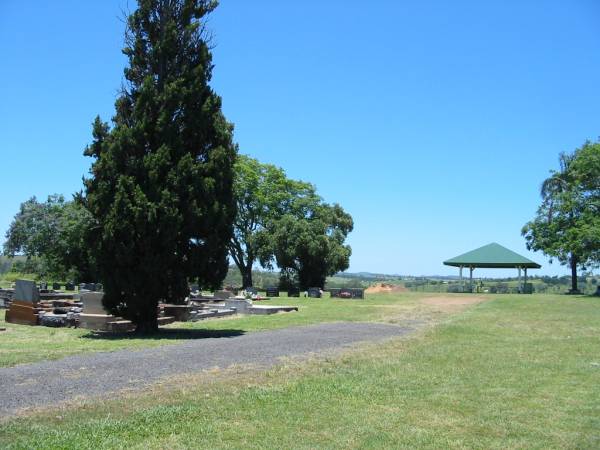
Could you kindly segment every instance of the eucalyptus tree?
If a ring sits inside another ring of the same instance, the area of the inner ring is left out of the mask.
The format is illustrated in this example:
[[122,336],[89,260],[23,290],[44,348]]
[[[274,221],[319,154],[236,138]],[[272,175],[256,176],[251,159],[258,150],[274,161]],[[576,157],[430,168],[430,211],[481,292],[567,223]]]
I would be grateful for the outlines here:
[[243,287],[253,286],[252,269],[257,262],[265,268],[272,269],[274,261],[273,234],[275,225],[280,218],[287,214],[297,215],[302,213],[302,204],[319,202],[313,184],[289,179],[283,169],[273,165],[263,163],[246,155],[239,155],[235,165],[234,188],[236,203],[236,215],[234,223],[234,232],[229,245],[230,255],[241,273]]

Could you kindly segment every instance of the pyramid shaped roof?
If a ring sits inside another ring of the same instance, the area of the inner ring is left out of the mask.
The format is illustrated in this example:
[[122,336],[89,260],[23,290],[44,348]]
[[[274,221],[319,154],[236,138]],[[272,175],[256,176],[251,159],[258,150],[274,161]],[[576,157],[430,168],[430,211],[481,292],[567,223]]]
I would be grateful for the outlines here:
[[455,257],[443,262],[444,265],[459,267],[498,268],[540,268],[542,266],[496,243],[492,243]]

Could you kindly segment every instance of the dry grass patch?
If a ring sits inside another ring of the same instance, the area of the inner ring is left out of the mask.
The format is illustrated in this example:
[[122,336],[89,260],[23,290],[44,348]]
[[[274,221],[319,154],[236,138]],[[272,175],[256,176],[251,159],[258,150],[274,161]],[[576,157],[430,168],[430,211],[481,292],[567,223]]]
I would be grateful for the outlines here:
[[444,312],[455,312],[463,310],[467,307],[473,305],[489,300],[494,297],[486,296],[488,297],[472,295],[465,296],[463,295],[456,296],[444,294],[444,295],[429,296],[421,299],[421,303],[435,308]]

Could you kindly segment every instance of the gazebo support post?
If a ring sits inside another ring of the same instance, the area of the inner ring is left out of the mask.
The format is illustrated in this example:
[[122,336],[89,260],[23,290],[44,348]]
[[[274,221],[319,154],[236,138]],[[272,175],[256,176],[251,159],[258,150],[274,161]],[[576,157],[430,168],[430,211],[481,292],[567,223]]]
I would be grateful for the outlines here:
[[472,294],[473,290],[473,273],[474,267],[472,266],[470,266],[470,276],[469,285],[470,291]]
[[525,266],[524,271],[524,280],[523,293],[528,293],[526,292],[527,286],[527,269]]
[[461,291],[464,291],[463,273],[463,266],[460,266],[459,269],[460,283],[461,287]]
[[518,287],[519,293],[522,293],[521,274],[521,268],[522,267],[518,266]]

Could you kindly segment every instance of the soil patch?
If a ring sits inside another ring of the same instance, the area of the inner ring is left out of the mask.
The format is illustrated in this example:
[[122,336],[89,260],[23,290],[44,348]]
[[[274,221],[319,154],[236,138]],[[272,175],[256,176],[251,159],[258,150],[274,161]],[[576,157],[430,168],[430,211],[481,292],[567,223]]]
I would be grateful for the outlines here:
[[380,283],[373,285],[366,289],[365,293],[369,294],[380,293],[391,293],[404,292],[408,292],[409,290],[403,286],[399,285],[395,285],[386,283]]

